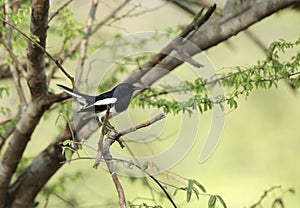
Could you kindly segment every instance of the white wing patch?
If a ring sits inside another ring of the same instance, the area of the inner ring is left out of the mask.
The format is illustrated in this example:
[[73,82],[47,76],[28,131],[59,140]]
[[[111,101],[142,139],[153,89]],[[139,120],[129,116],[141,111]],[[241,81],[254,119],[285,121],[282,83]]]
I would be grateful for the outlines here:
[[93,105],[97,106],[100,105],[98,106],[105,105],[116,103],[117,99],[118,98],[107,98],[105,99],[96,101]]
[[90,105],[84,106],[84,108],[88,108],[92,106],[100,106],[104,105],[113,104],[117,101],[117,98],[107,98],[105,99],[96,101],[96,102]]

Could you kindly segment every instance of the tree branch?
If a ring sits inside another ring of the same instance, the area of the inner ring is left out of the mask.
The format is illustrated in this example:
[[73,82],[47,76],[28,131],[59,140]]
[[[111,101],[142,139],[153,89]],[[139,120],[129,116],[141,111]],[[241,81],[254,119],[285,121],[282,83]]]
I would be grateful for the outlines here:
[[42,45],[34,40],[34,39],[27,35],[23,32],[17,27],[0,17],[0,21],[4,22],[4,23],[9,25],[9,26],[15,30],[30,43],[31,43],[31,45],[36,47],[48,56],[55,64],[63,73],[72,83],[73,86],[74,84],[74,78],[70,75],[69,74],[63,67],[60,62],[53,57]]
[[[165,116],[164,114],[160,114],[154,118],[149,121],[145,122],[134,127],[128,129],[119,133],[111,126],[108,129],[107,125],[107,121],[109,116],[109,108],[108,106],[106,113],[103,123],[102,131],[100,135],[99,144],[97,155],[93,168],[97,168],[100,163],[100,162],[102,155],[104,159],[114,182],[117,192],[118,192],[119,200],[120,207],[125,208],[126,208],[126,203],[125,196],[121,183],[120,183],[116,172],[115,171],[113,164],[112,156],[110,152],[110,147],[115,141],[119,141],[120,137],[137,130],[148,126],[166,117]],[[106,130],[108,130],[107,137],[103,144],[103,138],[106,133]]]
[[27,75],[26,71],[23,68],[15,55],[8,44],[4,41],[2,37],[0,35],[0,42],[5,48],[8,52],[10,56],[14,62],[14,64],[9,64],[9,68],[15,84],[19,99],[20,99],[20,103],[23,107],[28,105],[25,97],[23,88],[20,81],[20,77],[19,73],[16,68],[15,65],[18,67],[19,71],[22,71],[24,76],[26,77]]
[[[32,134],[45,110],[52,104],[47,101],[47,88],[45,83],[44,58],[43,50],[42,50],[31,42],[28,43],[28,72],[27,83],[30,89],[32,99],[28,106],[22,110],[21,117],[13,133],[13,135],[5,152],[1,159],[0,168],[0,206],[1,208],[12,202],[7,199],[9,199],[8,188],[12,177],[17,167],[25,149],[30,139]],[[43,1],[33,0],[32,3],[31,33],[39,38],[39,46],[45,49],[46,41],[47,19],[47,14],[49,7],[49,2],[46,0]],[[16,206],[21,206],[17,198],[14,202]],[[23,201],[24,206],[28,206],[27,201]],[[4,20],[6,24],[12,25],[10,23]]]
[[[191,58],[191,54],[186,51],[190,47],[183,48],[183,40],[189,40],[194,33],[208,20],[216,9],[216,5],[214,5],[207,10],[204,16],[202,16],[203,10],[199,12],[188,26],[173,40],[166,46],[162,49],[160,53],[151,58],[151,60],[144,64],[140,67],[132,72],[123,82],[136,83],[140,83],[145,87],[151,86],[152,84],[170,71],[175,68],[168,68],[166,62],[165,64],[165,59],[171,59],[170,63],[176,61],[180,63],[180,64],[187,60],[187,57]],[[185,53],[184,58],[180,56],[182,60],[169,56],[173,50],[179,51],[179,46],[180,48],[181,54]],[[150,73],[152,76],[150,79],[146,80],[141,83],[142,77]],[[199,63],[197,63],[197,66],[203,66]],[[200,52],[198,49],[194,52]],[[151,73],[151,71],[155,71],[155,73]],[[165,70],[159,70],[161,69],[167,69]],[[195,47],[192,48],[195,49]]]
[[48,24],[50,23],[55,16],[59,14],[59,12],[69,5],[73,0],[66,0],[63,4],[52,13],[48,19]]
[[76,81],[80,82],[82,73],[83,67],[86,57],[88,43],[89,37],[90,37],[93,24],[95,17],[96,12],[99,1],[100,0],[92,0],[91,9],[90,7],[89,17],[87,21],[86,27],[84,31],[85,34],[83,39],[81,40],[80,51],[80,57],[77,70],[76,73],[77,77]]
[[96,23],[91,32],[93,34],[106,24],[109,20],[116,16],[116,14],[128,4],[131,0],[125,0],[124,2],[117,7],[108,15],[101,21],[97,24]]
[[267,190],[265,190],[263,194],[257,202],[253,204],[250,208],[254,208],[260,206],[261,206],[261,202],[262,202],[264,198],[266,198],[268,194],[276,189],[281,189],[281,188],[280,184],[279,186],[273,186]]
[[117,135],[115,135],[115,140],[118,140],[120,137],[125,135],[136,131],[141,128],[144,128],[166,117],[165,116],[162,112],[161,114],[157,115],[157,116],[150,120],[140,124],[134,127],[132,127],[128,129],[121,132],[117,133]]
[[[104,25],[121,10],[130,0],[126,0],[116,8],[106,17],[101,21],[93,26],[93,27],[90,34],[91,35],[95,34],[98,30],[102,28],[103,24]],[[65,60],[76,52],[81,45],[83,40],[83,38],[75,41],[68,51],[64,53],[60,56],[60,64],[62,64]],[[48,84],[49,84],[51,79],[55,74],[57,70],[57,66],[55,67],[54,67],[48,76]]]
[[[300,2],[299,0],[267,0],[259,2],[251,3],[247,1],[241,1],[242,3],[235,4],[231,1],[228,1],[226,8],[222,11],[223,15],[216,15],[209,19],[206,23],[201,26],[193,36],[189,38],[190,41],[198,46],[202,50],[206,50],[235,35],[264,18],[265,18],[279,10],[283,9]],[[180,65],[183,61],[167,55],[163,56],[163,60],[158,56],[154,56],[151,60],[132,72],[123,82],[135,83],[139,83],[143,86],[151,86],[156,81]],[[191,57],[200,51],[194,48],[196,47],[187,47],[190,45],[183,45],[182,47]],[[161,53],[165,53],[163,49]]]

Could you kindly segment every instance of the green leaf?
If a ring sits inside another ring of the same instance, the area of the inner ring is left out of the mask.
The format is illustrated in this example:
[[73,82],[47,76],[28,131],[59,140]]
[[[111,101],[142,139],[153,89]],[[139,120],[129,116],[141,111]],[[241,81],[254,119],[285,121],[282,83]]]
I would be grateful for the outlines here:
[[193,180],[188,180],[187,195],[187,201],[188,203],[191,199],[191,197],[193,189]]
[[69,161],[73,158],[72,157],[73,154],[71,149],[67,147],[65,147],[64,149],[63,147],[63,152],[67,161]]
[[214,208],[216,203],[216,199],[217,199],[215,195],[211,195],[213,196],[210,196],[208,203],[208,208]]
[[173,194],[174,197],[176,195],[178,190],[181,190],[178,188],[176,188]]
[[289,188],[288,191],[289,192],[293,194],[297,193],[295,192],[297,191],[293,188]]
[[197,181],[195,180],[193,180],[193,183],[200,189],[201,189],[202,192],[206,193],[206,191],[203,185]]
[[199,199],[199,191],[194,187],[193,186],[193,190],[197,198],[198,201]]
[[227,206],[225,202],[222,198],[221,196],[217,195],[216,196],[217,198],[221,204],[222,204],[223,208],[227,208]]
[[9,88],[6,86],[0,86],[0,98],[1,98],[4,96],[1,94],[5,93],[7,97],[8,95],[9,97]]

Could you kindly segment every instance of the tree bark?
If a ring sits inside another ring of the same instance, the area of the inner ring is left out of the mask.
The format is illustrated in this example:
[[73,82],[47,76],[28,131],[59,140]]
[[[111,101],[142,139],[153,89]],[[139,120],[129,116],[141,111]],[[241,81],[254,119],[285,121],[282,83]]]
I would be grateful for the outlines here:
[[[28,60],[28,67],[27,65],[28,75],[27,82],[31,95],[31,101],[26,108],[22,109],[21,117],[14,131],[13,135],[3,156],[0,163],[0,208],[7,206],[11,198],[8,194],[9,183],[19,163],[25,149],[30,139],[32,134],[46,109],[50,108],[50,103],[48,99],[48,93],[46,83],[46,77],[44,69],[44,53],[37,47],[30,42],[28,44],[28,52],[27,56]],[[45,48],[46,43],[47,25],[49,4],[49,0],[32,0],[32,7],[30,31],[33,35],[39,38],[39,44]]]

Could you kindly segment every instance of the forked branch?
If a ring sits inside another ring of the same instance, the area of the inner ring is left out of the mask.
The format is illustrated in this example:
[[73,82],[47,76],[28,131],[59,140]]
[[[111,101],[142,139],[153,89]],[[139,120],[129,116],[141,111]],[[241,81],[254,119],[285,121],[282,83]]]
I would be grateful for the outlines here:
[[[102,129],[99,140],[98,145],[98,150],[94,165],[93,167],[96,168],[99,166],[102,156],[106,164],[108,169],[111,175],[117,191],[118,192],[119,202],[121,208],[126,208],[126,203],[124,191],[122,186],[119,180],[113,164],[113,158],[110,152],[110,146],[116,141],[118,141],[122,147],[122,141],[121,143],[120,137],[135,131],[141,128],[147,127],[148,126],[166,117],[165,116],[164,114],[160,114],[152,119],[150,120],[133,127],[121,132],[117,132],[115,128],[108,123],[109,113],[110,109],[108,105],[107,109],[106,114],[103,121]],[[170,201],[175,205],[171,198],[170,198],[168,194],[167,195]],[[103,139],[106,134],[107,136],[105,140],[104,142]]]

